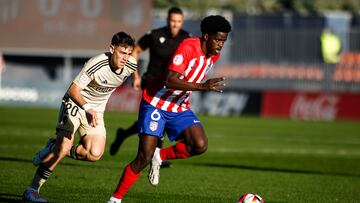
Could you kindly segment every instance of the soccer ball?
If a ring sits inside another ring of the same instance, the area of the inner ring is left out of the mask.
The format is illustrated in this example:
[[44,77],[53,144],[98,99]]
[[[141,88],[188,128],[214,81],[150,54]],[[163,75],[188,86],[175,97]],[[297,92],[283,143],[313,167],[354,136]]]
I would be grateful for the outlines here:
[[238,201],[238,203],[264,203],[264,201],[259,195],[252,193],[247,193],[243,195],[242,195]]

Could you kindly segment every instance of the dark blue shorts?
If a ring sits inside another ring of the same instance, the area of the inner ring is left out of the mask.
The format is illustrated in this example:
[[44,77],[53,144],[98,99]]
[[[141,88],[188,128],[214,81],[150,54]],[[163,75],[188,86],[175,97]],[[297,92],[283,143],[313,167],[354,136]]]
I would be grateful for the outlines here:
[[156,136],[160,138],[163,137],[163,130],[167,133],[169,140],[172,141],[182,139],[179,136],[183,130],[191,126],[196,125],[201,125],[201,123],[195,114],[190,110],[185,110],[187,111],[177,113],[173,112],[168,112],[155,107],[146,102],[147,101],[142,100],[140,105],[140,109],[138,119],[139,124],[138,127],[140,134],[144,134]]

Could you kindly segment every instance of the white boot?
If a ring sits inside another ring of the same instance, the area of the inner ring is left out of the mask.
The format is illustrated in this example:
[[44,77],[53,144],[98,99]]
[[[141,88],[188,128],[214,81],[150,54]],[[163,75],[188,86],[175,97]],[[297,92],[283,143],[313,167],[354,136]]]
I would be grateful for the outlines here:
[[118,199],[112,196],[113,197],[109,197],[111,198],[106,202],[109,203],[121,203],[121,199]]
[[160,157],[160,149],[158,148],[156,148],[152,159],[150,168],[149,175],[148,177],[151,184],[151,185],[156,186],[159,184],[160,172],[160,168],[162,161]]

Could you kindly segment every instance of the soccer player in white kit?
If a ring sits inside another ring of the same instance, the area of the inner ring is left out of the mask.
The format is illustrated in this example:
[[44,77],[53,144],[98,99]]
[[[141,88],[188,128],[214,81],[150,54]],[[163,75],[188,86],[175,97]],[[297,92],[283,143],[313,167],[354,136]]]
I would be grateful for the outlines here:
[[[136,61],[131,55],[135,41],[131,36],[124,32],[119,32],[113,36],[108,52],[103,53],[90,59],[76,77],[68,89],[63,98],[59,114],[56,130],[56,139],[49,139],[46,147],[36,154],[33,160],[33,164],[38,167],[31,183],[25,191],[23,195],[23,200],[35,202],[47,202],[47,200],[40,197],[39,192],[41,187],[50,176],[57,165],[65,156],[69,156],[74,159],[89,161],[93,162],[99,160],[104,151],[106,140],[106,131],[103,116],[107,102],[111,94],[119,86],[135,71],[137,66]],[[74,135],[78,131],[81,137],[79,144],[74,144]]]

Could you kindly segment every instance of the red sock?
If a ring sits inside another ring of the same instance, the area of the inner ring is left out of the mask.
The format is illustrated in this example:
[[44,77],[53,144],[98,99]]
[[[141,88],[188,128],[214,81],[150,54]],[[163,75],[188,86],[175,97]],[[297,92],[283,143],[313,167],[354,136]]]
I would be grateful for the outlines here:
[[174,146],[172,146],[165,148],[161,148],[160,151],[160,158],[163,160],[178,159],[182,159],[190,157],[190,153],[188,151],[186,146],[184,142],[180,141],[181,142],[177,142]]
[[141,174],[141,172],[140,172],[137,174],[135,174],[132,170],[130,166],[130,164],[128,164],[125,168],[123,172],[122,176],[116,189],[113,194],[114,197],[120,199],[125,195],[130,188],[135,182]]

